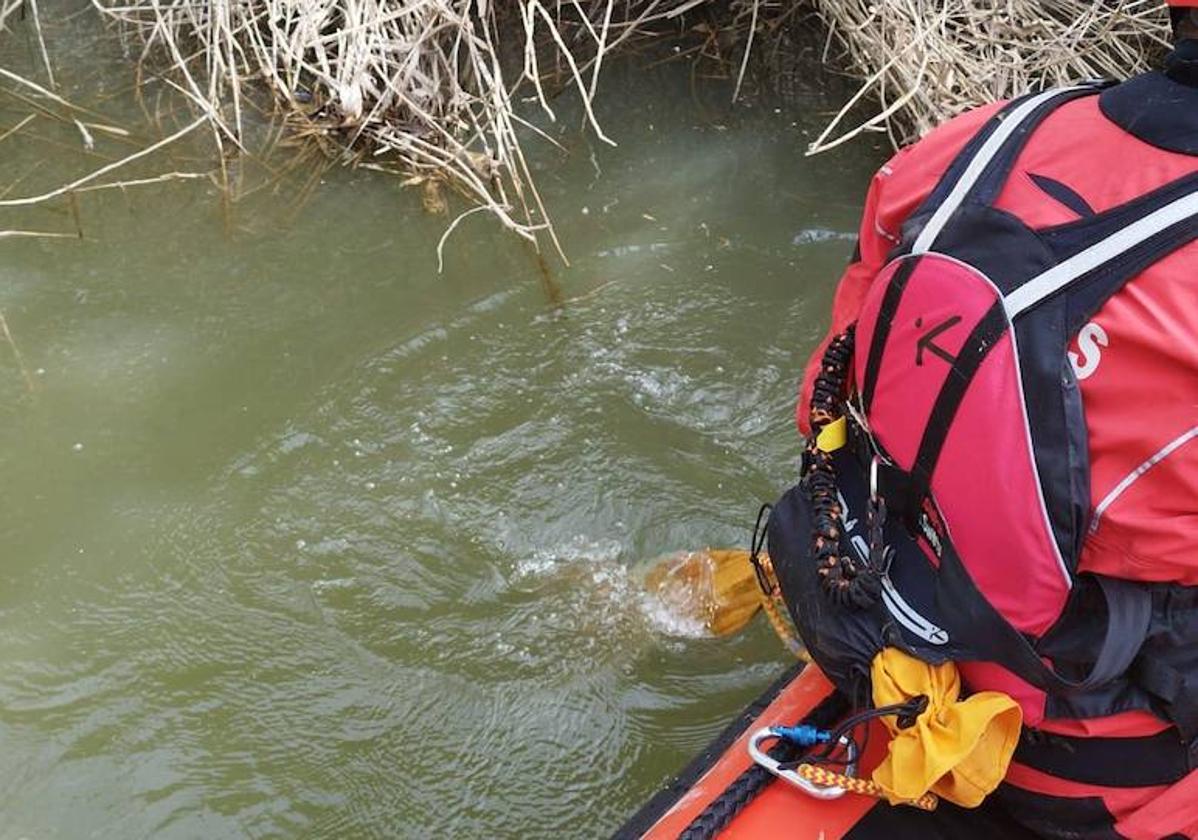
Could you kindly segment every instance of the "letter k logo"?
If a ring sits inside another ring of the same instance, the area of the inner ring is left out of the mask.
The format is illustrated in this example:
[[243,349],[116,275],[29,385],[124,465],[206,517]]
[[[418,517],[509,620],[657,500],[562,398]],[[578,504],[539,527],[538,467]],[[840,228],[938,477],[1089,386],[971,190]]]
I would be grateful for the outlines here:
[[[935,339],[962,321],[961,316],[953,316],[932,327],[920,336],[916,345],[916,355],[915,364],[922,367],[925,349],[951,365],[955,362],[955,357],[947,351],[934,343]],[[920,329],[923,324],[922,318],[917,318],[914,325]]]

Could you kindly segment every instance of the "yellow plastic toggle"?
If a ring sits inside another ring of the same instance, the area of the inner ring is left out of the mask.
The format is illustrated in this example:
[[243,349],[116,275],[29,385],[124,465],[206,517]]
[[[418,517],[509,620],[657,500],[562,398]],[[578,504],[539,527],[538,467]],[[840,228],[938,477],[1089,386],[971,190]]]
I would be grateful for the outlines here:
[[825,452],[834,452],[847,444],[847,422],[845,416],[829,423],[822,428],[817,436],[816,443],[817,448]]
[[999,692],[982,691],[960,700],[961,686],[958,670],[952,662],[932,666],[895,648],[885,648],[874,658],[871,671],[875,706],[904,702],[920,695],[928,696],[929,705],[912,726],[900,730],[894,717],[882,718],[892,736],[887,756],[872,774],[873,781],[884,790],[891,804],[907,804],[931,792],[964,807],[976,807],[999,785],[1007,771],[1021,731],[1022,709],[1012,698]]

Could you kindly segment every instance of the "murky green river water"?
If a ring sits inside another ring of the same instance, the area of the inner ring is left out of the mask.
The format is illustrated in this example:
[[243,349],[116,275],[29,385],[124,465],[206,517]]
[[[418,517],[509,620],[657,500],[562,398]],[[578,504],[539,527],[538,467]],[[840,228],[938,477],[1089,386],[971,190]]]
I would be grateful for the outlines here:
[[[799,365],[824,325],[832,284],[849,251],[866,179],[882,153],[862,147],[808,161],[800,152],[833,101],[813,95],[785,105],[728,110],[726,87],[692,86],[687,66],[612,66],[601,115],[621,146],[611,150],[558,127],[569,156],[539,152],[539,179],[573,265],[553,271],[566,303],[551,306],[529,252],[479,215],[461,225],[439,276],[434,249],[446,221],[423,215],[417,195],[372,172],[332,169],[307,203],[296,199],[304,173],[237,205],[227,232],[216,189],[201,181],[79,196],[84,241],[0,239],[0,307],[24,362],[0,342],[0,838],[602,836],[609,833],[785,666],[785,654],[762,622],[735,639],[706,639],[639,596],[631,571],[650,557],[687,547],[745,545],[755,508],[793,480],[799,445],[791,421]],[[150,139],[127,93],[129,67],[86,9],[73,17],[50,6],[49,47],[68,95]],[[96,156],[85,156],[77,129],[42,116],[0,143],[0,189],[15,197],[46,189],[136,148],[96,131]],[[75,231],[68,203],[0,212],[0,228]],[[135,174],[212,168],[211,149],[199,143],[151,160]],[[31,41],[21,23],[0,37],[0,65],[36,75]],[[0,98],[0,135],[36,109],[8,94]]]

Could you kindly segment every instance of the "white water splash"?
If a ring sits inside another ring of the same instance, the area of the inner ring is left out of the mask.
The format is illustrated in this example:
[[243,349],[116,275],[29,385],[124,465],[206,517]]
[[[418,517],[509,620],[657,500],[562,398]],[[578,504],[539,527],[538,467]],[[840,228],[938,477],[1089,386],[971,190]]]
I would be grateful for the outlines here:
[[634,613],[633,620],[641,622],[653,634],[685,638],[702,638],[710,635],[702,620],[655,594],[645,590],[641,570],[631,568],[622,561],[623,547],[619,541],[612,539],[596,539],[579,535],[556,547],[538,550],[530,557],[517,561],[514,570],[517,579],[545,579],[559,577],[577,586],[587,588],[588,594],[599,599],[609,607],[604,613],[619,621],[627,621],[629,609]]

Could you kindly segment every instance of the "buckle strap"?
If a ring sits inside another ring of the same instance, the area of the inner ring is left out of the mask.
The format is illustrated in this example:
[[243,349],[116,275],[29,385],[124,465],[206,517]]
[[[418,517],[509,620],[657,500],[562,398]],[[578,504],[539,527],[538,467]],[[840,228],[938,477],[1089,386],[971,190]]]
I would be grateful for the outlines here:
[[1120,788],[1144,787],[1173,784],[1191,772],[1190,750],[1176,729],[1170,728],[1150,736],[1124,738],[1114,737],[1078,737],[1059,735],[1028,728],[1024,729],[1014,755],[1014,761],[1057,778],[1078,783]]
[[1198,692],[1198,686],[1190,676],[1157,658],[1147,655],[1140,655],[1129,669],[1132,681],[1157,699],[1164,707],[1165,714],[1180,732],[1183,740],[1187,745],[1189,766],[1193,769],[1198,769]]
[[1107,604],[1107,619],[1103,641],[1093,664],[1085,677],[1076,680],[1064,676],[1044,661],[1031,642],[1002,616],[979,591],[950,543],[942,554],[937,583],[936,601],[950,631],[985,659],[1001,665],[1040,690],[1053,694],[1081,692],[1105,685],[1126,674],[1139,653],[1147,637],[1152,611],[1152,597],[1147,587],[1136,583],[1094,575]]
[[909,257],[901,263],[889,281],[881,302],[875,328],[869,342],[861,388],[861,406],[867,416],[871,408],[882,359],[896,314],[906,289],[907,284],[919,261],[920,257]]
[[913,515],[918,512],[918,507],[913,509],[909,503],[912,480],[911,474],[892,463],[886,453],[880,451],[878,443],[859,424],[852,416],[848,416],[847,446],[864,475],[869,476],[872,469],[876,477],[876,495],[885,502],[889,517],[901,519],[911,527],[914,523]]

